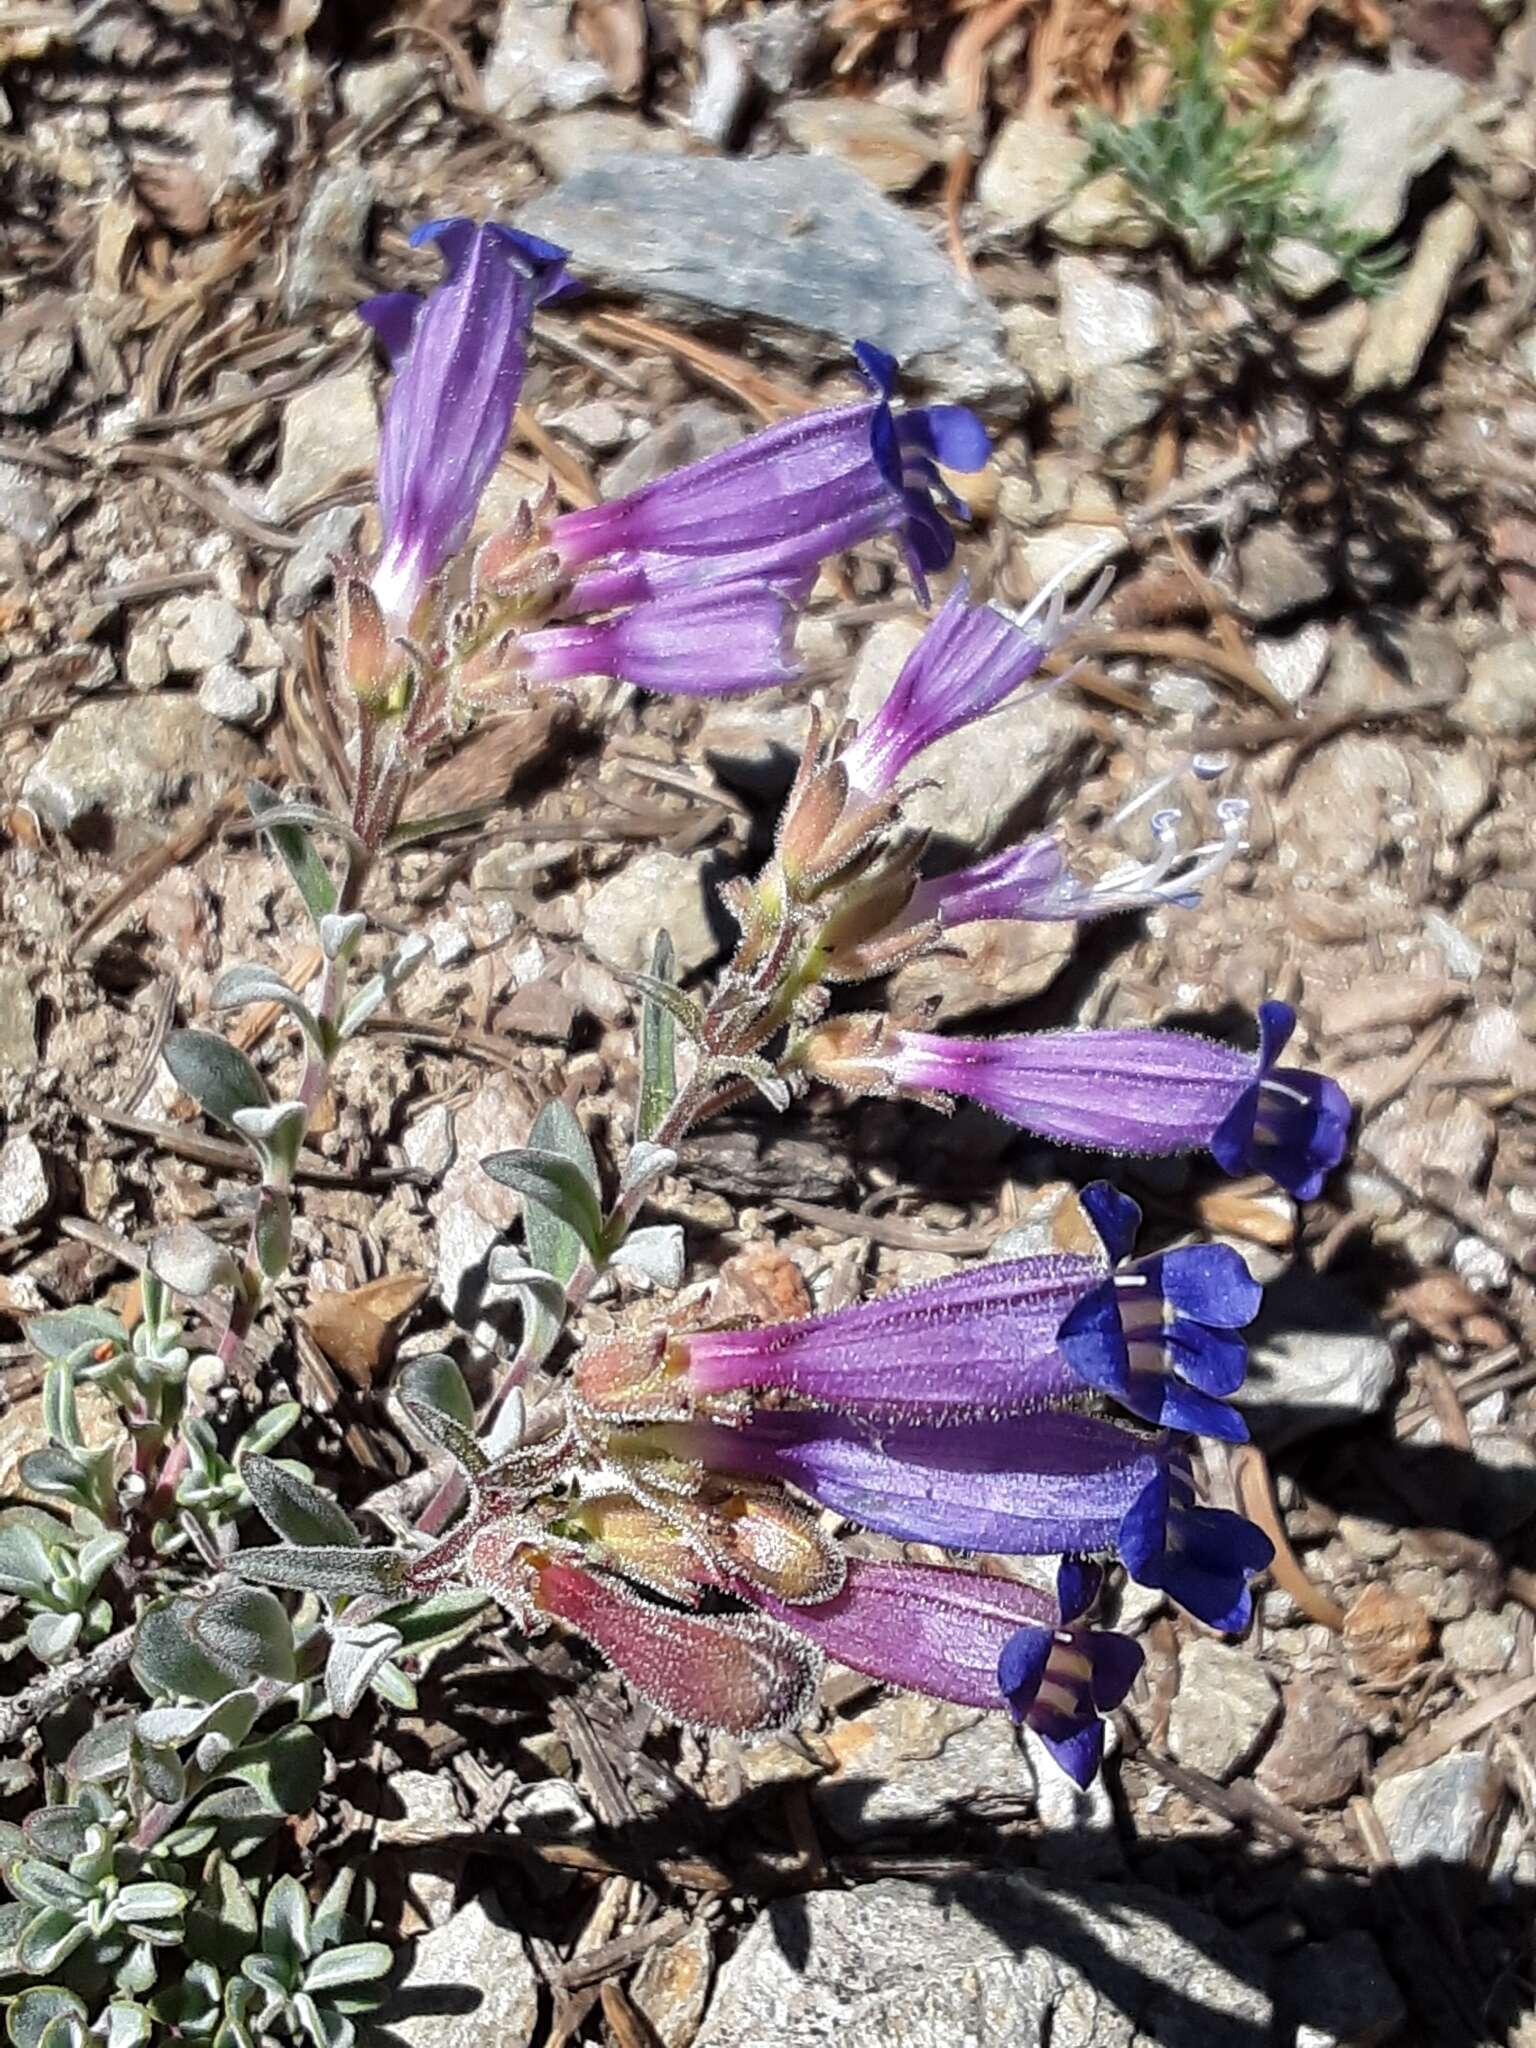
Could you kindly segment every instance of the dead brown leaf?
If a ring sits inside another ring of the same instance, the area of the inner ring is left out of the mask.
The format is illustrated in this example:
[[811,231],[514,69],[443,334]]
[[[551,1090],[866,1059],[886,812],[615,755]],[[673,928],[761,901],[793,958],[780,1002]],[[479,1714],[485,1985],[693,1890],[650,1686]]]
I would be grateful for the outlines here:
[[325,1357],[358,1386],[366,1390],[392,1354],[396,1325],[419,1303],[428,1288],[427,1278],[418,1274],[389,1275],[346,1292],[318,1291],[303,1311],[300,1318]]

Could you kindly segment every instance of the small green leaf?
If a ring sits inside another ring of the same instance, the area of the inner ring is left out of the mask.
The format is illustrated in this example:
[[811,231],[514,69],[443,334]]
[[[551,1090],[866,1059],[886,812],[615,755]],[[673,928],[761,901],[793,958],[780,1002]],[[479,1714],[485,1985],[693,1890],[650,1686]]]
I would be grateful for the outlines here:
[[50,1862],[64,1864],[85,1849],[90,1822],[88,1815],[76,1806],[50,1806],[35,1810],[22,1822],[22,1834],[32,1852]]
[[89,1925],[76,1908],[68,1909],[55,1908],[42,1911],[31,1920],[18,1939],[16,1952],[19,1967],[30,1976],[46,1976],[56,1969],[89,1938]]
[[273,1459],[249,1453],[241,1460],[239,1469],[255,1505],[272,1530],[289,1545],[304,1546],[361,1547],[362,1538],[338,1502],[317,1487],[300,1478]]
[[475,1479],[486,1470],[489,1462],[481,1446],[472,1434],[449,1416],[435,1407],[406,1400],[401,1402],[406,1414],[434,1442],[447,1451],[466,1475]]
[[397,1592],[406,1560],[390,1549],[327,1545],[305,1547],[282,1545],[236,1551],[227,1561],[227,1570],[252,1585],[272,1585],[294,1590],[309,1590],[331,1597]]
[[403,1639],[396,1629],[377,1621],[350,1627],[339,1625],[334,1629],[324,1675],[326,1695],[334,1711],[345,1719],[353,1713],[381,1668],[403,1645]]
[[149,1708],[140,1712],[136,1719],[137,1734],[143,1743],[156,1748],[174,1747],[200,1734],[207,1724],[215,1708],[203,1705],[173,1705]]
[[[262,830],[280,856],[315,924],[335,909],[337,894],[335,884],[300,822],[292,820],[293,806],[284,806],[274,792],[254,779],[246,784],[246,798],[254,818],[264,821]],[[274,822],[278,818],[288,818],[292,822]]]
[[68,1501],[77,1506],[86,1506],[92,1498],[91,1474],[85,1464],[68,1450],[50,1447],[26,1453],[18,1464],[18,1476],[33,1491]]
[[228,1772],[252,1788],[260,1797],[267,1811],[288,1815],[306,1814],[318,1796],[324,1773],[324,1749],[314,1729],[297,1724],[281,1730],[262,1744],[237,1751]]
[[295,1676],[296,1660],[292,1624],[281,1602],[262,1586],[239,1583],[216,1592],[192,1612],[189,1624],[194,1640],[215,1665],[239,1682],[257,1676],[287,1682]]
[[303,1888],[293,1876],[283,1876],[273,1884],[266,1895],[262,1912],[262,1946],[266,1955],[277,1958],[290,1967],[307,1959],[311,1945],[311,1924],[309,1903]]
[[123,1885],[117,1895],[116,1903],[118,1920],[125,1925],[168,1920],[182,1915],[190,1902],[190,1894],[180,1886],[163,1881],[142,1881]]
[[61,1909],[75,1910],[91,1897],[91,1887],[65,1870],[38,1859],[24,1859],[8,1869],[6,1881],[17,1899],[40,1910]]
[[316,1958],[305,1974],[304,1989],[314,1995],[357,1984],[374,1981],[387,1975],[393,1963],[393,1951],[382,1942],[359,1942],[328,1951]]
[[77,1450],[83,1447],[83,1438],[79,1423],[73,1371],[67,1363],[55,1360],[45,1373],[43,1384],[43,1421],[50,1440],[66,1450]]
[[[596,1261],[602,1255],[603,1215],[594,1182],[577,1162],[556,1151],[529,1147],[488,1156],[481,1163],[484,1171],[497,1182],[521,1194],[528,1206],[526,1224],[536,1264],[544,1265],[544,1259],[531,1241],[539,1227],[535,1224],[534,1211],[542,1211]],[[573,1263],[563,1275],[554,1267],[545,1268],[568,1280],[576,1267]],[[562,1244],[559,1255],[563,1264],[569,1260],[569,1248]]]
[[43,2034],[50,2023],[61,2017],[72,2017],[84,2025],[90,2020],[87,2008],[73,1992],[58,1986],[37,1986],[24,1989],[12,2002],[6,2017],[7,2038],[17,2048],[40,2048]]
[[276,1005],[293,1017],[311,1044],[319,1048],[323,1042],[320,1028],[310,1007],[271,967],[242,963],[219,975],[209,995],[209,1008],[215,1011],[230,1011],[254,1005]]
[[82,1613],[39,1612],[30,1617],[25,1634],[27,1645],[33,1656],[43,1663],[51,1665],[65,1661],[75,1649],[85,1623]]
[[158,1698],[187,1698],[213,1703],[223,1699],[231,1690],[228,1675],[196,1644],[189,1626],[192,1603],[184,1600],[149,1611],[141,1622],[131,1664],[132,1671],[147,1691]]
[[145,2007],[135,2002],[114,2001],[105,2008],[104,2048],[139,2048],[150,2039],[153,2024],[151,2015]]
[[211,1118],[233,1130],[236,1111],[267,1106],[269,1094],[257,1070],[243,1053],[217,1034],[196,1030],[186,1030],[170,1033],[164,1048],[164,1060],[178,1084]]
[[119,1351],[127,1349],[127,1334],[119,1318],[108,1311],[87,1306],[39,1314],[25,1322],[27,1340],[43,1357],[51,1361],[67,1361],[106,1344]]
[[[600,1211],[600,1180],[596,1161],[586,1134],[572,1111],[558,1099],[546,1103],[535,1119],[529,1135],[534,1149],[560,1154],[575,1164],[591,1193],[593,1208]],[[569,1282],[581,1261],[584,1240],[555,1214],[535,1201],[525,1205],[524,1230],[531,1264],[550,1273],[563,1284]]]
[[106,1783],[125,1774],[128,1770],[134,1718],[130,1715],[121,1715],[114,1719],[100,1722],[85,1732],[71,1751],[65,1766],[66,1776],[80,1784]]
[[[676,1018],[669,1008],[648,994],[642,1007],[640,1035],[640,1085],[636,1122],[636,1142],[648,1141],[661,1126],[676,1097]],[[657,983],[670,984],[675,972],[675,954],[670,935],[662,928],[656,935],[651,964],[651,975]]]
[[402,1401],[413,1409],[430,1408],[446,1416],[465,1431],[472,1431],[475,1423],[474,1404],[459,1366],[447,1353],[430,1353],[410,1360],[401,1370],[394,1383],[394,1390]]
[[147,1254],[150,1271],[175,1293],[193,1298],[239,1287],[241,1269],[232,1251],[192,1223],[183,1223],[160,1230],[151,1238]]
[[186,1772],[176,1751],[137,1740],[133,1753],[134,1768],[137,1785],[148,1799],[169,1806],[178,1805],[186,1793]]
[[25,1596],[47,1592],[53,1581],[53,1569],[47,1548],[34,1528],[12,1524],[0,1528],[0,1593]]
[[343,1015],[338,1028],[338,1039],[344,1041],[356,1035],[390,997],[395,994],[423,963],[430,953],[430,942],[420,933],[408,938],[382,972],[373,976],[358,990]]
[[686,1262],[684,1234],[680,1225],[667,1224],[646,1227],[631,1232],[611,1254],[612,1264],[625,1268],[651,1285],[670,1290],[680,1287],[684,1277]]

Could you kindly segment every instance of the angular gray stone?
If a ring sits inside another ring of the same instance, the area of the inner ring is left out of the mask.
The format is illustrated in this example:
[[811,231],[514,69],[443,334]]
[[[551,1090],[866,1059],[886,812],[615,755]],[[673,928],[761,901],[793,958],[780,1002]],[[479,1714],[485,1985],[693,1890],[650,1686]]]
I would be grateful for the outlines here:
[[1047,226],[1053,239],[1078,247],[1119,247],[1144,250],[1157,241],[1162,230],[1142,206],[1130,182],[1118,171],[1105,172],[1074,191],[1052,215]]
[[1047,217],[1072,191],[1088,158],[1088,144],[1065,119],[1051,115],[1023,114],[1003,122],[977,178],[976,195],[989,225],[1023,234]]
[[1274,523],[1254,528],[1238,549],[1241,602],[1246,615],[1263,624],[1320,602],[1332,589],[1332,576],[1323,562],[1285,524]]
[[[1080,714],[1056,692],[1034,698],[1022,697],[982,720],[956,732],[923,751],[920,773],[936,785],[917,790],[903,808],[906,822],[970,850],[985,851],[1038,790],[1062,773],[1088,738]],[[905,659],[922,635],[922,627],[909,621],[890,621],[876,627],[866,642],[849,688],[847,715],[865,722],[885,700]]]
[[718,313],[760,317],[820,333],[845,344],[865,338],[896,355],[912,372],[958,400],[1021,396],[1021,376],[1003,352],[1001,320],[984,298],[964,283],[926,231],[844,163],[789,155],[747,162],[628,155],[597,161],[518,212],[517,225],[580,251],[583,275],[597,283]]
[[362,362],[295,394],[284,412],[278,471],[267,491],[267,516],[281,524],[294,511],[337,488],[348,479],[373,471],[377,462],[378,426],[371,370]]
[[1070,380],[1086,445],[1103,450],[1153,417],[1162,402],[1163,382],[1160,373],[1147,359],[1159,353],[1167,333],[1162,304],[1153,293],[1085,256],[1065,255],[1058,260],[1056,271],[1061,313],[1061,329]]
[[45,292],[24,299],[0,318],[0,413],[22,418],[44,410],[57,394],[71,368],[76,347],[72,303],[63,293]]
[[1524,632],[1486,647],[1473,658],[1467,689],[1449,713],[1454,721],[1466,730],[1487,738],[1525,738],[1536,732],[1536,634]]
[[939,141],[898,108],[862,98],[835,99],[820,96],[791,103],[778,115],[791,139],[807,154],[840,158],[885,193],[908,191],[944,157]]
[[301,616],[330,577],[333,557],[347,552],[355,541],[363,516],[360,506],[336,505],[309,519],[298,535],[299,546],[285,559],[279,580],[277,609],[280,616],[291,619]]
[[539,1980],[519,1935],[481,1901],[464,1906],[444,1925],[425,1935],[416,1945],[402,1980],[381,2017],[392,2038],[414,2048],[462,2048],[466,2042],[494,2043],[496,2048],[527,2048],[539,2017]]
[[23,1078],[35,1071],[38,1061],[35,1033],[35,1004],[26,973],[18,965],[0,964],[0,1077]]
[[1357,1299],[1325,1277],[1296,1272],[1267,1289],[1260,1320],[1250,1335],[1250,1365],[1239,1400],[1256,1440],[1269,1450],[1279,1449],[1324,1427],[1350,1423],[1380,1410],[1396,1379],[1397,1363],[1392,1345]]
[[403,104],[425,77],[418,56],[403,52],[371,63],[345,66],[341,73],[339,90],[342,107],[364,127]]
[[1379,1784],[1372,1800],[1397,1864],[1408,1867],[1425,1862],[1460,1863],[1474,1861],[1486,1844],[1504,1802],[1505,1780],[1498,1766],[1481,1754],[1455,1753],[1417,1770],[1404,1772]]
[[566,34],[569,10],[564,0],[503,0],[496,32],[483,74],[482,87],[487,108],[507,120],[520,121],[549,108],[568,112],[600,97],[608,88],[607,70]]
[[17,1135],[0,1147],[0,1234],[8,1235],[32,1221],[46,1209],[51,1198],[51,1186],[44,1157],[33,1139],[25,1135]]
[[1058,259],[1056,266],[1061,325],[1069,372],[1075,384],[1097,371],[1140,360],[1156,352],[1166,337],[1166,321],[1160,299],[1146,287],[1124,278],[1090,258],[1068,255]]
[[633,2002],[649,2022],[663,2048],[690,2048],[702,2017],[714,1967],[710,1927],[698,1919],[679,1940],[650,1949],[630,1985]]
[[1250,2048],[1268,2039],[1272,2013],[1265,1958],[1243,1947],[1207,1916],[1144,1889],[1049,1881],[1022,1875],[968,1877],[942,1887],[889,1878],[851,1891],[822,1891],[776,1904],[757,1921],[724,1969],[694,2048],[999,2048],[1065,2048],[1068,2042],[1102,2048]]
[[163,617],[168,658],[174,671],[198,674],[237,657],[247,637],[247,622],[239,609],[225,597],[212,592],[196,596],[172,600]]
[[53,828],[80,837],[99,831],[119,852],[137,852],[159,835],[148,827],[164,821],[193,795],[206,802],[249,768],[254,758],[250,745],[187,697],[169,696],[83,704],[58,728],[23,783],[23,796]]
[[1004,314],[1005,345],[1012,360],[1026,371],[1041,400],[1050,405],[1060,398],[1068,388],[1069,375],[1065,349],[1059,319],[1045,307],[1026,303],[1007,309]]
[[1475,251],[1482,232],[1478,215],[1467,201],[1456,196],[1435,212],[1424,225],[1409,263],[1390,288],[1371,305],[1368,329],[1354,361],[1350,392],[1357,397],[1376,391],[1405,389],[1412,381],[1447,308],[1463,268]]
[[1273,1681],[1249,1651],[1201,1637],[1184,1645],[1179,1658],[1179,1689],[1169,1714],[1168,1735],[1170,1751],[1177,1761],[1223,1782],[1251,1762],[1279,1715],[1280,1700]]
[[929,1827],[955,1811],[974,1808],[979,1799],[1013,1801],[1024,1807],[1033,1802],[1033,1781],[1007,1716],[904,1693],[891,1693],[853,1719],[835,1725],[826,1739],[840,1767],[814,1789],[818,1814],[835,1833],[852,1842]]
[[254,732],[271,716],[276,700],[278,676],[275,670],[249,671],[231,662],[221,662],[206,672],[198,691],[198,703],[207,712],[230,725]]
[[720,940],[711,922],[705,873],[710,857],[704,854],[683,856],[660,850],[643,853],[598,887],[590,900],[582,926],[582,939],[601,961],[626,971],[646,971],[652,958],[657,930],[665,928],[672,938],[679,976],[685,976],[702,966],[718,952]]
[[284,306],[290,318],[299,317],[312,308],[348,302],[360,262],[376,191],[373,175],[365,165],[355,162],[338,164],[319,178],[300,218],[284,288]]
[[29,547],[41,547],[58,528],[58,516],[39,473],[9,461],[0,461],[0,529]]
[[639,115],[608,107],[590,106],[573,112],[552,114],[527,128],[526,139],[549,176],[563,180],[601,160],[619,154],[682,155],[688,146],[683,131],[643,120]]
[[1411,182],[1451,147],[1455,123],[1467,100],[1467,86],[1447,71],[1416,66],[1377,67],[1345,62],[1321,68],[1305,121],[1304,136],[1323,144],[1319,181],[1325,198],[1349,229],[1384,240],[1402,221]]

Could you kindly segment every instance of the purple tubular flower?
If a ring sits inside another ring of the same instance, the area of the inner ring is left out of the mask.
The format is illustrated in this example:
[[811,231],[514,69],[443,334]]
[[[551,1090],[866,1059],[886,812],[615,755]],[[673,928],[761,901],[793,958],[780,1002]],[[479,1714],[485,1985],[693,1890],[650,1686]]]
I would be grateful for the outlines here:
[[933,504],[936,496],[955,517],[966,511],[939,479],[937,463],[964,473],[981,469],[989,457],[988,437],[974,414],[957,407],[937,406],[897,415],[889,404],[896,366],[885,353],[860,343],[854,353],[876,396],[861,404],[823,410],[775,426],[610,503],[562,516],[552,526],[550,541],[566,570],[579,572],[567,608],[574,612],[602,611],[681,589],[740,581],[769,581],[797,598],[808,592],[822,561],[888,531],[900,535],[920,592],[926,600],[925,572],[944,568],[953,556],[954,538]]
[[1069,1309],[1056,1335],[1060,1350],[1079,1380],[1113,1397],[1134,1415],[1164,1427],[1236,1442],[1247,1440],[1247,1426],[1223,1398],[1237,1392],[1246,1373],[1246,1345],[1231,1333],[1252,1321],[1262,1302],[1262,1290],[1231,1247],[1202,1245],[1155,1255],[1123,1267],[1141,1222],[1138,1204],[1100,1182],[1084,1190],[1081,1198],[1101,1236],[1115,1270]]
[[[1053,585],[1044,588],[1017,626],[991,606],[970,606],[964,581],[953,592],[901,670],[887,698],[840,757],[852,792],[869,799],[889,792],[915,757],[943,737],[995,709],[1038,672],[1047,656],[1097,602],[1105,586],[1101,578],[1081,607],[1068,616]],[[1031,629],[1031,621],[1044,611],[1038,629]]]
[[424,302],[411,293],[390,293],[363,303],[358,314],[377,333],[397,373],[384,413],[377,484],[385,542],[373,576],[373,591],[388,621],[405,629],[429,581],[466,540],[482,494],[504,446],[521,389],[529,325],[536,305],[569,289],[563,249],[499,226],[454,219],[428,223],[411,235],[413,245],[436,242],[447,266],[444,281]]
[[1251,1620],[1252,1602],[1249,1580],[1271,1562],[1274,1547],[1256,1526],[1234,1512],[1198,1506],[1186,1461],[1177,1455],[1160,1462],[1117,1532],[1116,1547],[1131,1576],[1141,1584],[1164,1591],[1209,1627],[1225,1633],[1242,1632]]
[[1208,1148],[1226,1172],[1262,1171],[1302,1201],[1314,1198],[1346,1150],[1352,1112],[1347,1096],[1333,1080],[1306,1070],[1275,1065],[1295,1029],[1295,1011],[1281,1002],[1268,1002],[1259,1010],[1260,1044],[1257,1072],[1208,1141]]
[[832,1409],[903,1422],[1026,1412],[1077,1391],[1074,1376],[1057,1351],[1056,1332],[1072,1307],[1100,1289],[1104,1267],[1092,1258],[1062,1254],[978,1265],[927,1285],[828,1314],[776,1326],[692,1333],[686,1339],[688,1381],[697,1394],[744,1392],[790,1395]]
[[1259,1060],[1197,1036],[1159,1030],[1073,1031],[970,1040],[908,1031],[893,1032],[884,1055],[889,1075],[899,1089],[965,1097],[1041,1136],[1066,1144],[1126,1154],[1163,1155],[1207,1147],[1228,1172],[1263,1171],[1301,1200],[1314,1196],[1346,1147],[1350,1108],[1337,1084],[1306,1071],[1271,1067],[1295,1020],[1285,1005],[1266,1004],[1260,1014],[1264,1048]]
[[772,1478],[794,1486],[823,1506],[900,1540],[1008,1555],[1110,1550],[1126,1517],[1147,1494],[1167,1452],[1112,1423],[1069,1411],[1047,1411],[986,1421],[884,1426],[811,1412],[760,1410],[735,1430],[706,1423],[661,1425],[653,1440],[682,1457],[701,1460],[711,1470]]
[[1218,805],[1221,839],[1182,852],[1179,845],[1180,812],[1162,811],[1150,822],[1160,850],[1151,861],[1127,863],[1095,881],[1081,880],[1070,873],[1056,833],[1041,835],[959,871],[920,882],[909,904],[905,919],[910,925],[936,918],[944,931],[982,920],[1043,921],[1086,921],[1111,914],[1170,905],[1189,908],[1199,903],[1199,886],[1221,870],[1240,848],[1249,805],[1235,797]]
[[1133,1640],[1114,1632],[1095,1632],[1078,1621],[1096,1594],[1098,1574],[1067,1562],[1057,1580],[1061,1622],[1055,1628],[1026,1624],[1005,1643],[998,1658],[997,1682],[1016,1721],[1033,1727],[1057,1762],[1081,1788],[1089,1785],[1102,1760],[1104,1735],[1103,1716],[1122,1704],[1143,1663],[1143,1652]]
[[836,1661],[884,1682],[966,1706],[997,1710],[1006,1704],[998,1684],[998,1660],[1006,1643],[1023,1627],[1050,1629],[1057,1616],[1056,1602],[1035,1588],[961,1569],[850,1559],[843,1587],[832,1600],[812,1606],[788,1604],[751,1588],[743,1588],[758,1605],[809,1639]]
[[520,636],[517,653],[534,682],[551,683],[586,675],[615,676],[646,690],[691,696],[726,696],[793,681],[799,671],[789,646],[793,618],[784,595],[764,584],[743,584],[695,592],[681,591],[645,602],[603,621],[547,627]]

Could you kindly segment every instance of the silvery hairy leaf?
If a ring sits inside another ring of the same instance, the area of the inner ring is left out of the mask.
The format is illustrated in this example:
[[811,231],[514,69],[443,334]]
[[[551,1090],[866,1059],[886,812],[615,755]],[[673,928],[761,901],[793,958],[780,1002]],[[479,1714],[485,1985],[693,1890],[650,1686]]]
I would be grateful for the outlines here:
[[403,1636],[387,1624],[377,1621],[350,1627],[341,1623],[333,1632],[324,1678],[327,1697],[334,1711],[346,1718],[356,1709],[377,1673],[403,1645]]
[[232,1251],[189,1222],[157,1231],[148,1245],[147,1259],[151,1272],[177,1294],[194,1298],[240,1287],[242,1269]]
[[219,1035],[194,1029],[170,1033],[162,1054],[177,1084],[213,1119],[234,1130],[237,1111],[264,1108],[270,1097],[259,1073],[245,1055]]
[[361,1547],[362,1538],[337,1500],[275,1460],[250,1452],[241,1459],[239,1469],[259,1513],[283,1542],[302,1547],[336,1546]]

